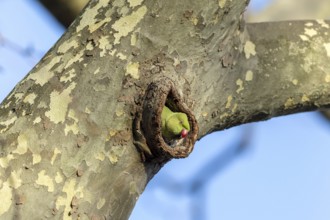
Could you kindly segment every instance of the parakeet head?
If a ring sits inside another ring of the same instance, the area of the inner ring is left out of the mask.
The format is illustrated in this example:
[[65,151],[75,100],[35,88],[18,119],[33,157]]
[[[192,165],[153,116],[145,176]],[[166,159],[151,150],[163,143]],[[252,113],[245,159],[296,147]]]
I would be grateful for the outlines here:
[[188,120],[187,115],[183,113],[174,113],[169,117],[168,117],[166,125],[166,130],[169,131],[170,135],[174,137],[177,136],[175,137],[185,138],[190,130],[190,126]]

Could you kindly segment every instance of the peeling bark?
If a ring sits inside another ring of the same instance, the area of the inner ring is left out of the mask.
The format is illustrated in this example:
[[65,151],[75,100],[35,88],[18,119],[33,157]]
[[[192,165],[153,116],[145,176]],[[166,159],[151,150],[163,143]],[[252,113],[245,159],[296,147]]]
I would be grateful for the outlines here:
[[248,2],[242,1],[204,1],[172,0],[157,2],[150,0],[112,0],[91,1],[81,15],[34,69],[15,88],[0,106],[0,197],[3,201],[0,205],[0,219],[16,219],[28,216],[32,219],[46,218],[65,219],[128,219],[136,201],[148,182],[164,164],[156,161],[143,161],[133,142],[132,126],[134,117],[148,86],[154,79],[165,76],[175,82],[176,89],[195,117],[199,127],[198,139],[213,131],[253,121],[265,120],[271,117],[327,107],[329,103],[329,59],[330,55],[329,22],[313,21],[270,23],[244,25],[242,14]]

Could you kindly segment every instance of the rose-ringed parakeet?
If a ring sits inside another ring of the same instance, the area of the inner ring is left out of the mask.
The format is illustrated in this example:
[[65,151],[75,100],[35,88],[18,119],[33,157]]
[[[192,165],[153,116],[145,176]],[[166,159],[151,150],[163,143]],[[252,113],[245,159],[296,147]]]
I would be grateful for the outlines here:
[[190,127],[187,115],[185,113],[177,112],[173,112],[166,106],[164,106],[161,116],[162,122],[162,134],[164,139],[168,144],[172,145],[176,143],[181,139],[183,139],[187,136],[189,131],[190,131]]
[[[187,115],[184,113],[176,112],[172,112],[168,107],[164,106],[161,116],[162,124],[162,135],[166,143],[171,146],[175,146],[179,144],[184,141],[188,134],[190,130],[190,126],[189,124]],[[141,150],[142,154],[142,160],[145,161],[147,155],[151,156],[152,154],[146,142],[146,140],[140,130],[135,130],[135,136],[134,144]]]

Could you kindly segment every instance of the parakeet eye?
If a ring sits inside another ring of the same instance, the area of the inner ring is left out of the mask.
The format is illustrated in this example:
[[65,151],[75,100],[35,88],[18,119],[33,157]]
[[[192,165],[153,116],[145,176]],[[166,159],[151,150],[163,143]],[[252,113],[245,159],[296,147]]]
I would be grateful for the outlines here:
[[188,134],[188,130],[184,129],[182,129],[181,134],[181,138],[185,138]]

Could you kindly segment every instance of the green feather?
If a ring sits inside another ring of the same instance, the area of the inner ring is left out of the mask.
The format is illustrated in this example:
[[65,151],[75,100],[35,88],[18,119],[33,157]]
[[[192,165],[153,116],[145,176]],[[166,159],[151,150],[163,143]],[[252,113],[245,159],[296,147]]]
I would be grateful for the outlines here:
[[162,120],[162,135],[166,138],[171,139],[178,138],[180,135],[183,129],[185,129],[190,132],[190,126],[189,124],[187,115],[184,113],[176,112],[172,112],[168,107],[164,106],[161,116]]

